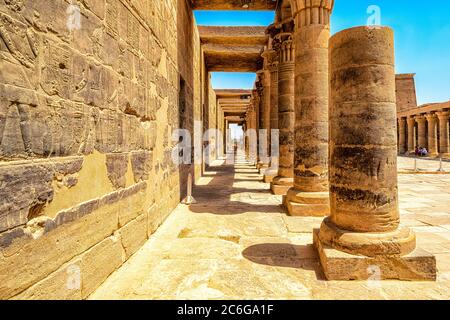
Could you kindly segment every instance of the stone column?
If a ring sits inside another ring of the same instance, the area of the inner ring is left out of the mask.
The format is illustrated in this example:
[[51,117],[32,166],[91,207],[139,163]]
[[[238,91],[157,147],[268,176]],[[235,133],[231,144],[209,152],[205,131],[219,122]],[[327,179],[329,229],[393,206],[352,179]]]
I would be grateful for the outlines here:
[[442,155],[446,155],[450,153],[449,146],[449,123],[448,125],[450,111],[443,111],[441,112],[436,112],[436,114],[439,120],[439,153]]
[[408,153],[410,154],[414,154],[415,152],[416,143],[415,132],[415,121],[414,117],[409,117],[407,118],[408,130]]
[[224,133],[225,141],[224,145],[225,151],[225,155],[227,158],[229,151],[229,144],[228,146],[229,140],[229,124],[228,119],[225,118],[225,124]]
[[292,10],[295,22],[294,40],[295,50],[295,142],[294,165],[294,185],[288,192],[284,200],[285,205],[290,215],[311,216],[324,216],[329,214],[328,173],[328,43],[330,35],[330,16],[334,0],[316,1],[291,0]]
[[407,130],[406,123],[406,118],[403,118],[403,117],[398,120],[399,132],[399,154],[404,154],[407,152],[406,137],[406,128]]
[[435,114],[427,114],[426,117],[428,124],[428,151],[430,156],[436,156],[438,153],[438,146],[436,118]]
[[254,102],[252,99],[252,103],[249,107],[249,133],[247,137],[249,144],[249,160],[252,165],[254,165],[256,161],[257,153],[257,132],[256,127],[257,129],[256,120],[256,105],[255,107]]
[[279,138],[279,163],[278,174],[273,180],[271,184],[271,189],[274,194],[279,195],[285,195],[289,189],[293,186],[294,143],[294,129],[295,123],[294,100],[294,71],[295,63],[294,61],[295,55],[294,45],[291,33],[285,33],[279,35],[281,43],[279,55],[278,78],[278,126],[280,131]]
[[418,124],[418,146],[423,148],[424,147],[428,149],[427,143],[428,144],[427,136],[426,123],[426,119],[424,115],[419,115],[415,117],[415,119]]
[[408,228],[399,228],[400,219],[398,201],[397,164],[396,107],[394,54],[394,35],[392,29],[384,27],[359,27],[345,30],[332,37],[330,41],[330,197],[331,215],[324,220],[320,229],[314,232],[314,240],[327,280],[366,280],[371,274],[371,267],[377,267],[381,279],[434,279],[436,271],[434,256],[422,252],[414,251],[416,246],[414,233]]
[[256,94],[255,96],[257,112],[257,149],[257,159],[256,168],[259,170],[262,165],[262,161],[260,153],[260,149],[264,143],[261,139],[259,135],[259,130],[263,129],[264,121],[264,113],[262,101],[263,93],[263,70],[259,70],[257,73],[257,79],[255,85],[255,90]]
[[270,127],[269,138],[270,166],[264,173],[264,183],[270,183],[277,174],[278,170],[278,156],[276,155],[272,156],[273,151],[272,148],[272,130],[278,129],[278,62],[278,52],[273,48],[267,52],[268,65],[270,74]]
[[[260,102],[260,130],[266,130],[267,134],[263,142],[259,136],[259,146],[264,150],[265,156],[260,155],[257,167],[262,174],[268,167],[269,163],[269,143],[270,121],[270,74],[267,68],[265,68],[259,72],[259,77],[261,85],[260,88],[261,93]],[[263,52],[263,56],[265,55]]]

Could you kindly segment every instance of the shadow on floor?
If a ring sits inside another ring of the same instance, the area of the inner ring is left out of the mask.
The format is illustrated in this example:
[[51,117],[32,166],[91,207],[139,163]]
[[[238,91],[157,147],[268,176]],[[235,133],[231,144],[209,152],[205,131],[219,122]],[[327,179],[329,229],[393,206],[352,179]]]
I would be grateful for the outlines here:
[[[197,200],[197,204],[190,205],[190,211],[196,213],[210,213],[220,215],[232,215],[250,212],[284,213],[285,211],[281,205],[275,204],[270,204],[264,205],[264,195],[268,195],[271,192],[267,189],[238,188],[233,186],[235,181],[241,181],[258,182],[258,174],[257,169],[253,166],[245,163],[227,164],[225,163],[220,165],[211,165],[205,172],[204,177],[212,178],[208,184],[204,185],[195,185],[193,189],[193,197]],[[233,195],[237,195],[242,193],[252,194],[249,198],[250,202],[235,201],[231,200]],[[237,174],[243,174],[248,180],[234,177]]]
[[311,270],[315,272],[317,280],[326,280],[321,268],[317,254],[312,244],[306,245],[296,245],[285,243],[265,243],[251,246],[245,249],[242,253],[243,257],[250,261],[258,264],[276,267],[281,267],[298,269]]

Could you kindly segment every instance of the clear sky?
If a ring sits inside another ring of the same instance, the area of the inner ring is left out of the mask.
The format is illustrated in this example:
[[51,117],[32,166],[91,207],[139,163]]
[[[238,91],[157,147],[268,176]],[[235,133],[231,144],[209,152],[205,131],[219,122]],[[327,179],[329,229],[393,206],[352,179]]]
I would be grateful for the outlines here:
[[[396,44],[396,63],[397,73],[416,73],[416,80],[418,103],[440,102],[450,100],[450,0],[436,0],[431,3],[415,0],[336,0],[332,18],[332,33],[351,27],[367,24],[368,19],[373,16],[373,12],[367,13],[369,6],[375,5],[380,8],[381,25],[391,26],[395,30]],[[198,25],[225,25],[234,26],[257,25],[262,26],[271,24],[274,19],[274,12],[234,11],[196,11],[196,17]],[[213,73],[213,87],[218,88],[252,88],[255,78],[255,74],[237,73]]]

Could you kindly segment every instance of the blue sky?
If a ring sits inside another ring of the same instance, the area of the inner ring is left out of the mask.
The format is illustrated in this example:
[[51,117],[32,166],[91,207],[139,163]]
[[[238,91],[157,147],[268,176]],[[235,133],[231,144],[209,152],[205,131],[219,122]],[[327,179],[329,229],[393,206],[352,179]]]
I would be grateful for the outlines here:
[[[450,0],[438,0],[432,5],[427,2],[415,0],[336,0],[332,18],[332,34],[347,28],[366,24],[371,14],[367,13],[368,6],[377,5],[381,11],[381,24],[394,28],[396,39],[396,63],[397,73],[416,73],[416,80],[418,104],[447,101],[450,99],[450,19],[448,15],[450,11]],[[257,25],[262,26],[271,24],[274,19],[274,12],[234,11],[196,11],[196,17],[198,25],[227,25],[234,26]],[[252,88],[256,75],[246,73],[213,73],[213,87],[218,88]]]

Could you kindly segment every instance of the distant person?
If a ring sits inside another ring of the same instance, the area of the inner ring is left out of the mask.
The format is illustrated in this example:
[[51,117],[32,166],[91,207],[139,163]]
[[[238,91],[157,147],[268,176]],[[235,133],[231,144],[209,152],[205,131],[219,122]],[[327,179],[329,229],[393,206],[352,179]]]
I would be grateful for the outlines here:
[[419,156],[419,147],[416,146],[415,151],[415,155],[418,156]]
[[428,152],[426,148],[422,148],[422,150],[421,155],[425,157],[426,156],[428,155]]

